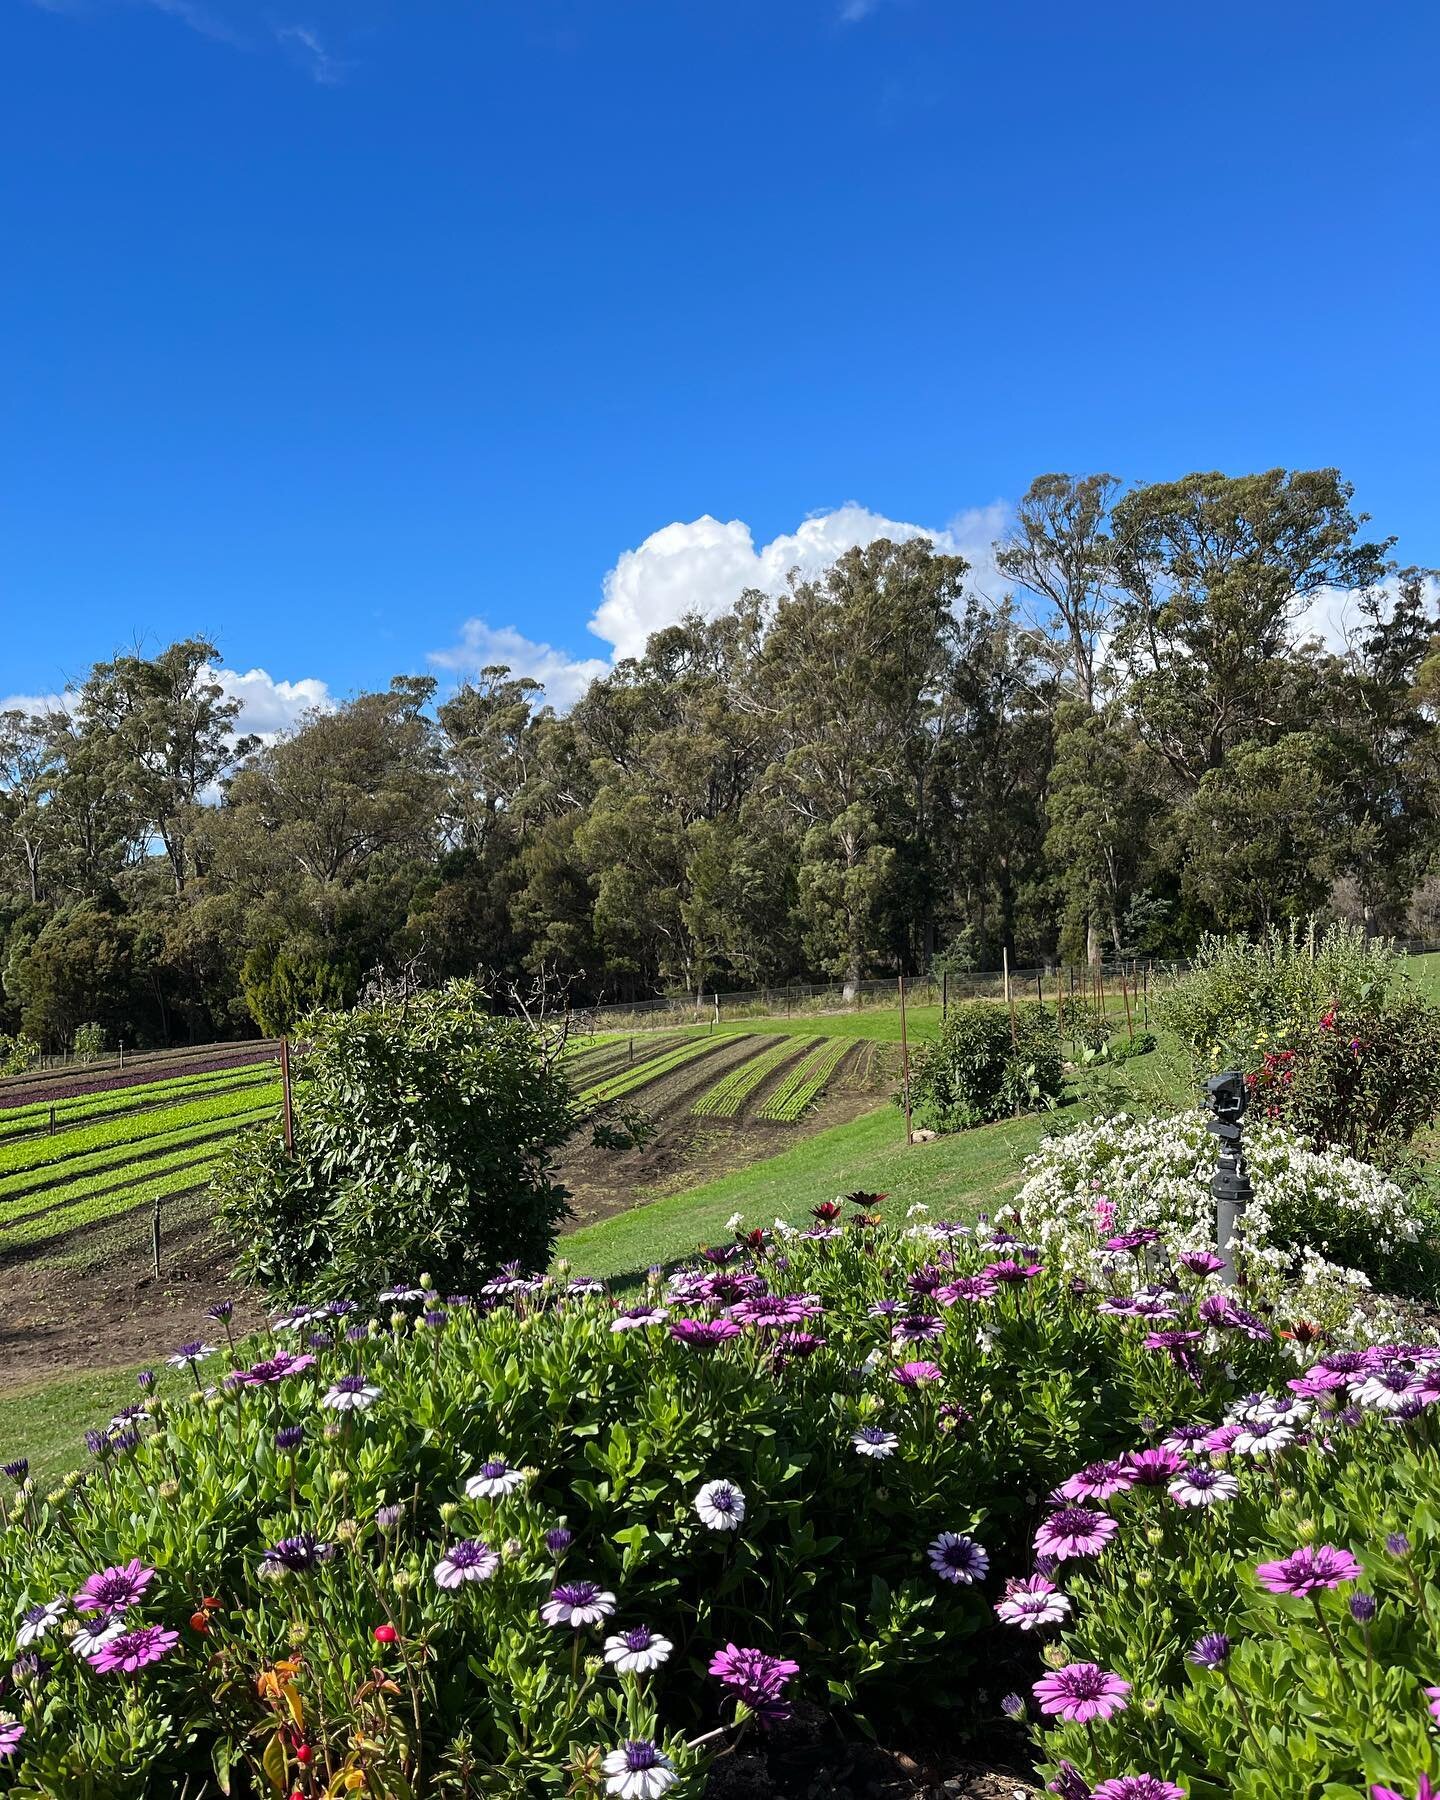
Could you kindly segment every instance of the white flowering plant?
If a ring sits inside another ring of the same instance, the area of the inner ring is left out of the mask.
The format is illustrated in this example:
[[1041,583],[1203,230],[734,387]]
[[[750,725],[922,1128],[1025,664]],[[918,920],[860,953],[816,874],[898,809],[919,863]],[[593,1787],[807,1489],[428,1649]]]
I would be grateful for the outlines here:
[[[1257,1300],[1271,1305],[1288,1293],[1328,1326],[1349,1320],[1363,1299],[1378,1329],[1388,1329],[1389,1309],[1367,1297],[1372,1288],[1412,1294],[1434,1286],[1438,1255],[1424,1207],[1381,1171],[1335,1151],[1318,1153],[1271,1120],[1247,1122],[1243,1144],[1255,1194],[1237,1228],[1235,1253],[1246,1288]],[[1199,1109],[1145,1120],[1118,1116],[1047,1139],[1025,1165],[1025,1178],[1009,1210],[1028,1236],[1087,1276],[1109,1257],[1106,1242],[1133,1231],[1160,1230],[1179,1247],[1198,1251],[1214,1246],[1215,1212],[1210,1186],[1218,1148]]]

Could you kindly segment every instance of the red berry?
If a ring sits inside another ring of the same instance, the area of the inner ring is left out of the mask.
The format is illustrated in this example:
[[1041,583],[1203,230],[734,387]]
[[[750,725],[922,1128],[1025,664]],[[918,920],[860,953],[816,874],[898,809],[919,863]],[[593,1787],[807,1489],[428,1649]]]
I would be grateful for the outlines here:
[[387,1623],[374,1628],[373,1635],[376,1642],[385,1645],[393,1644],[397,1641],[398,1635],[396,1628],[392,1625]]
[[307,1765],[313,1760],[314,1750],[307,1744],[302,1744],[296,1747],[295,1753],[296,1759],[302,1766]]

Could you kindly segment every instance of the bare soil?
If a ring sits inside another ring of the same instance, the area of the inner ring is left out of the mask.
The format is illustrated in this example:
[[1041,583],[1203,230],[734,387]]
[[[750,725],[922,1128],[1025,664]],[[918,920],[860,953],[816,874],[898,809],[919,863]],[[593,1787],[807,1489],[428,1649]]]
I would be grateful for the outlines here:
[[[761,1099],[786,1071],[788,1064],[772,1072],[735,1119],[694,1116],[689,1107],[728,1070],[745,1061],[768,1041],[757,1034],[717,1039],[715,1055],[702,1057],[626,1097],[650,1117],[656,1132],[643,1147],[629,1151],[597,1150],[581,1135],[571,1142],[560,1160],[558,1176],[571,1191],[571,1229],[706,1182],[790,1148],[819,1131],[844,1123],[873,1108],[884,1084],[883,1047],[860,1041],[837,1069],[818,1105],[794,1124],[769,1121],[754,1116]],[[796,1055],[801,1054],[804,1040],[796,1038]]]
[[231,1252],[214,1227],[204,1189],[168,1202],[162,1217],[161,1276],[154,1277],[150,1210],[147,1206],[103,1228],[90,1226],[0,1259],[0,1391],[35,1385],[63,1374],[120,1367],[159,1359],[189,1338],[224,1329],[204,1319],[205,1308],[225,1297],[236,1302],[232,1330],[248,1332],[263,1321],[261,1298],[236,1284],[230,1274]]

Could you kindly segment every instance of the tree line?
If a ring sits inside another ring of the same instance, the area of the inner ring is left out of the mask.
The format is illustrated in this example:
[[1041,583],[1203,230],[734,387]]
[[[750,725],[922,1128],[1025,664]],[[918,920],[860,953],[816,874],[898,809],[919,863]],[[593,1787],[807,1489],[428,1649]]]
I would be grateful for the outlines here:
[[[0,714],[0,1023],[55,1048],[89,1022],[133,1044],[281,1029],[311,1004],[350,1002],[373,969],[565,975],[584,1000],[975,966],[1188,951],[1206,929],[1245,931],[1327,910],[1378,931],[1434,929],[1440,646],[1429,571],[1399,563],[1392,540],[1372,540],[1338,471],[1272,471],[1236,478],[1210,472],[1130,487],[1109,474],[1040,476],[995,551],[1002,591],[981,592],[964,560],[922,540],[872,543],[774,598],[746,591],[720,617],[685,616],[557,715],[536,683],[496,666],[442,698],[433,679],[401,675],[266,742],[237,735],[238,704],[214,680],[215,646],[199,638],[98,663],[65,707]],[[1301,629],[1307,607],[1330,590],[1347,597],[1347,642],[1328,645]]]

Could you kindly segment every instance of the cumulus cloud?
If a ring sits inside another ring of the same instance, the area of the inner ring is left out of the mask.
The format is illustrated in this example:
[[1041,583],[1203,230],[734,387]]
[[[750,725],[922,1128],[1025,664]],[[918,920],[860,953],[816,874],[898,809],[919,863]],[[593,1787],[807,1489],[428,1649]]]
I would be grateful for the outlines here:
[[483,618],[473,617],[464,622],[457,645],[428,654],[431,665],[464,676],[474,676],[487,666],[507,666],[516,677],[527,677],[543,684],[550,703],[562,711],[575,703],[591,682],[607,673],[611,664],[599,658],[579,659],[549,644],[530,639],[513,626],[491,627]]
[[253,668],[244,672],[217,666],[207,671],[229,696],[241,702],[241,710],[235,725],[239,735],[256,734],[268,743],[281,732],[294,726],[306,711],[331,711],[335,704],[326,681],[312,677],[291,681],[274,678],[263,668]]
[[[1358,591],[1323,586],[1313,594],[1295,621],[1294,629],[1296,637],[1318,639],[1326,650],[1341,656],[1350,651],[1370,625],[1360,611]],[[1384,597],[1383,616],[1388,619],[1399,592],[1399,582],[1392,578],[1380,583],[1380,592]],[[1425,580],[1426,600],[1432,615],[1440,611],[1440,580],[1432,575]]]
[[[326,682],[318,678],[302,678],[293,682],[275,678],[259,667],[244,672],[222,667],[208,667],[201,672],[216,681],[228,696],[241,701],[241,710],[236,722],[236,735],[256,734],[267,743],[297,722],[305,712],[332,709],[335,703]],[[68,688],[62,691],[36,695],[16,694],[0,699],[0,712],[16,710],[40,716],[55,711],[73,711],[79,701],[78,691]]]
[[620,658],[641,655],[649,636],[692,612],[711,619],[726,611],[749,588],[774,596],[783,592],[792,569],[803,578],[816,577],[846,551],[885,538],[901,542],[925,536],[945,553],[963,555],[972,564],[972,581],[988,594],[1001,588],[993,563],[992,540],[1002,532],[1011,514],[1007,502],[999,501],[958,513],[945,527],[929,527],[893,519],[854,502],[806,517],[793,529],[757,546],[751,527],[741,519],[722,521],[708,514],[689,522],[674,521],[648,536],[637,548],[624,550],[602,581],[602,600],[587,628],[609,648],[610,660],[577,657],[560,648],[528,639],[513,627],[495,628],[479,617],[465,621],[458,645],[429,654],[435,667],[473,674],[487,663],[501,663],[544,683],[550,702],[563,710]]

